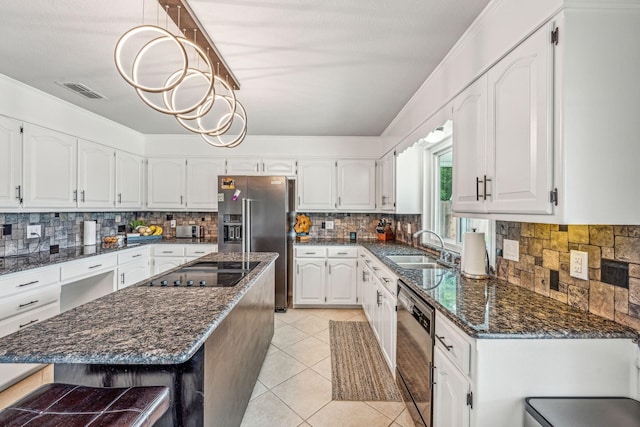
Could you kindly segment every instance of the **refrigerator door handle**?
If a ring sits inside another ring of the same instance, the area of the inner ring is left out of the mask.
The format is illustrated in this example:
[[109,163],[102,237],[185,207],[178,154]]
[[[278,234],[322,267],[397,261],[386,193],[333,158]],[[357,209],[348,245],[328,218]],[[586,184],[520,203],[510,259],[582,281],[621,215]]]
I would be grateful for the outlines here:
[[241,249],[242,253],[246,253],[246,240],[248,229],[247,231],[246,222],[247,218],[246,205],[246,199],[242,197],[242,205],[241,203],[242,209],[242,222],[241,227],[242,225],[241,244]]
[[247,216],[246,223],[246,251],[247,253],[251,252],[251,240],[252,236],[251,223],[252,222],[251,217],[252,213],[251,212],[251,204],[252,200],[250,199],[246,199],[246,214],[247,212],[246,218]]

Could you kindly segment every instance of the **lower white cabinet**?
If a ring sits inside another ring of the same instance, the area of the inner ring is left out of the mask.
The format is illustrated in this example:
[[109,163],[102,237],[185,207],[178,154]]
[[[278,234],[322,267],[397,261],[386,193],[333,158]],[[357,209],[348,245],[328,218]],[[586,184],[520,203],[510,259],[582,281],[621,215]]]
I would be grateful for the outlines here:
[[435,366],[434,373],[433,420],[433,426],[449,426],[468,427],[470,424],[470,407],[467,403],[467,397],[470,392],[470,382],[444,354],[440,346],[436,345],[434,349],[434,362]]
[[151,253],[153,259],[152,264],[152,274],[156,275],[174,268],[200,257],[217,251],[217,244],[157,244],[152,246]]
[[118,289],[122,289],[129,286],[146,279],[150,276],[149,258],[147,257],[138,261],[131,262],[121,266],[118,266]]
[[294,305],[354,305],[358,303],[357,286],[357,247],[299,247],[295,248],[294,269],[295,267],[294,300]]
[[153,275],[159,274],[177,267],[185,263],[186,259],[183,257],[174,257],[168,256],[166,257],[158,257],[154,258],[153,263]]

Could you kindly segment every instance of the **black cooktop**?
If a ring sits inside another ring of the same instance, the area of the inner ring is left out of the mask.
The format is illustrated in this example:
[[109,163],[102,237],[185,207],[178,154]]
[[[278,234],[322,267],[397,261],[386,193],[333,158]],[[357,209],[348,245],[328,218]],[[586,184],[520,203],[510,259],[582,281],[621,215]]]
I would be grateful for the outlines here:
[[164,287],[233,287],[247,274],[260,263],[258,262],[222,261],[202,261],[175,271],[164,275],[151,281],[146,282],[141,286]]

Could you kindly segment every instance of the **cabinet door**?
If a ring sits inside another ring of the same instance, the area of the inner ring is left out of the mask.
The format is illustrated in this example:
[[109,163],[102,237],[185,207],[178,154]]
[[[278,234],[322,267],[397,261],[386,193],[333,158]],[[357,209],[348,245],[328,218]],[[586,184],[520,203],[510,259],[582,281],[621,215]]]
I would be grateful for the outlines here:
[[295,288],[294,299],[297,304],[325,304],[325,259],[295,259]]
[[186,201],[186,205],[190,210],[207,211],[217,211],[218,205],[217,192],[218,194],[218,175],[224,175],[225,165],[223,159],[215,158],[187,158],[186,175],[187,194]]
[[177,267],[185,263],[186,261],[184,257],[157,257],[153,259],[153,274],[155,275],[169,270]]
[[25,207],[48,208],[75,208],[77,204],[77,142],[74,137],[36,126],[24,124],[24,181],[25,189],[23,201]]
[[335,210],[336,206],[335,199],[335,161],[329,160],[300,160],[298,164],[297,197],[298,196],[297,210]]
[[375,160],[338,160],[337,165],[338,195],[338,209],[353,211],[353,210],[370,211],[375,210]]
[[[421,214],[423,207],[423,169],[424,147],[417,145],[413,145],[395,156],[395,214]],[[391,206],[383,206],[383,211],[391,210]],[[393,191],[393,185],[390,191]],[[387,202],[387,199],[382,200]]]
[[10,119],[0,117],[0,207],[5,208],[16,208],[20,206],[22,195],[21,173],[22,169],[21,165],[22,159],[22,143],[21,126],[20,122]]
[[355,259],[328,259],[328,265],[327,288],[327,304],[339,304],[352,305],[357,303],[356,293],[357,283],[357,271]]
[[378,182],[377,186],[378,190],[378,199],[377,203],[379,208],[383,211],[394,211],[396,204],[395,184],[396,172],[395,164],[396,162],[396,153],[395,151],[383,157],[378,163]]
[[78,140],[78,207],[83,208],[113,208],[115,197],[115,149],[91,142],[82,140]]
[[296,176],[296,160],[292,159],[263,159],[262,164],[262,174],[266,175],[283,176]]
[[150,277],[149,257],[118,267],[118,289],[122,289],[129,286],[144,280]]
[[229,158],[226,162],[226,175],[259,175],[261,171],[260,165],[261,163],[259,158]]
[[116,150],[116,207],[121,208],[140,208],[143,206],[144,196],[143,192],[144,184],[144,158],[136,155]]
[[179,158],[175,159],[169,158],[150,158],[148,161],[148,208],[155,208],[180,209],[185,207],[185,172],[186,160]]
[[392,373],[395,373],[396,338],[397,317],[396,316],[396,298],[389,292],[385,288],[381,289],[382,294],[382,303],[380,307],[381,314],[380,319],[380,342],[383,353]]
[[[487,147],[486,143],[487,105],[487,76],[483,75],[455,99],[453,103],[453,195],[453,210],[459,212],[485,212],[484,189],[484,176],[489,174],[486,168]],[[487,189],[493,188],[487,183]]]
[[545,214],[553,212],[548,194],[552,187],[552,105],[552,55],[553,45],[549,41],[549,27],[543,27],[517,47],[488,72],[488,139],[489,147],[488,170],[492,171],[492,182],[488,185],[491,195],[488,199],[488,211],[493,212],[519,212]]
[[470,390],[470,384],[466,377],[449,361],[437,344],[434,349],[435,381],[433,403],[433,427],[440,427],[453,426],[468,427],[470,424],[470,412],[467,403],[467,395]]
[[371,279],[371,296],[370,303],[371,308],[370,312],[371,318],[371,325],[375,335],[379,343],[381,342],[381,319],[382,313],[381,309],[382,303],[382,286],[376,276],[372,274]]

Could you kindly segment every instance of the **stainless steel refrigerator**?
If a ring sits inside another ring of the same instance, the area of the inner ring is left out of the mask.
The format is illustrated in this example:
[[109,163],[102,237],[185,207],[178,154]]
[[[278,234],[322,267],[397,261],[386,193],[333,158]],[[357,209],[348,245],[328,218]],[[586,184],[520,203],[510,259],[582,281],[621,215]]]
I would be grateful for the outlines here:
[[223,252],[278,252],[279,256],[275,264],[275,311],[286,311],[288,295],[287,264],[288,214],[289,209],[287,177],[281,176],[231,176],[218,176],[218,251]]

